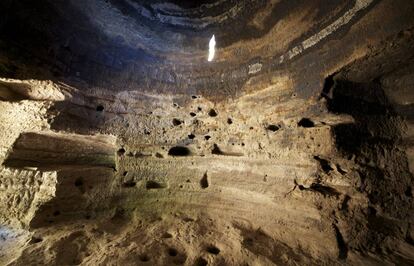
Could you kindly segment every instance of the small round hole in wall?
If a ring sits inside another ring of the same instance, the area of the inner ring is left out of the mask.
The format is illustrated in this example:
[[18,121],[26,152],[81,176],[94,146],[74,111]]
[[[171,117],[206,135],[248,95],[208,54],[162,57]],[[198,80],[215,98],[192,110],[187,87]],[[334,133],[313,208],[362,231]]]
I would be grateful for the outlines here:
[[218,247],[212,246],[210,246],[206,248],[207,252],[212,254],[217,255],[220,253],[220,249],[216,248]]
[[177,146],[173,147],[169,150],[168,155],[173,156],[187,156],[191,155],[191,150],[186,147],[180,146]]
[[101,112],[105,111],[104,110],[104,106],[103,105],[99,105],[96,107],[96,111]]
[[210,111],[208,113],[209,116],[211,117],[215,117],[219,114],[213,109],[210,109]]
[[168,251],[168,255],[172,257],[174,257],[178,255],[178,251],[177,250],[173,248],[169,248]]
[[175,117],[172,121],[172,122],[174,126],[178,126],[182,124],[184,122],[176,118]]
[[125,154],[126,150],[124,148],[120,148],[117,153],[118,153],[119,156],[123,156]]
[[280,126],[278,125],[269,125],[265,128],[268,130],[274,132],[278,131],[280,128]]
[[298,122],[298,126],[301,127],[307,128],[311,128],[315,126],[314,122],[308,118],[303,118]]

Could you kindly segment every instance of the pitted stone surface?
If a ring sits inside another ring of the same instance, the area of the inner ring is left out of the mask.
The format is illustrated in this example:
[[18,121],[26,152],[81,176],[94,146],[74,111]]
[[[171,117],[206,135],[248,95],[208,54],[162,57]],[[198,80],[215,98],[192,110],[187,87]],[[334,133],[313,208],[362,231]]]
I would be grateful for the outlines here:
[[[0,2],[0,205],[0,265],[373,265],[388,264],[409,265],[414,261],[413,173],[414,165],[412,89],[414,6],[405,0],[307,1],[268,0],[238,1],[233,0],[171,1],[118,0],[22,1],[5,0]],[[208,43],[213,33],[217,41],[215,59],[208,63]]]

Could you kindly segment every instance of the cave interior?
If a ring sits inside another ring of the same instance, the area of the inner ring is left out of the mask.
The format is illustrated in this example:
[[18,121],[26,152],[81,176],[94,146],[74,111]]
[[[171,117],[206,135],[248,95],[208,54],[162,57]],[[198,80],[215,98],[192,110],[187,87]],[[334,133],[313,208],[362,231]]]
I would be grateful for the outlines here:
[[414,5],[411,0],[198,0],[0,0],[0,265],[196,265],[414,265]]

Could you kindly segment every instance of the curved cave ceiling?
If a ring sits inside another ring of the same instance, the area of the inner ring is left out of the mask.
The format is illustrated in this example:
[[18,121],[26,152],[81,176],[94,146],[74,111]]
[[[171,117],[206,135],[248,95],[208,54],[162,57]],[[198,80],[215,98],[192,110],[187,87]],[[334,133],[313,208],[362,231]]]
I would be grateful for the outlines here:
[[[357,265],[412,265],[414,260],[414,92],[414,5],[408,0],[132,0],[0,0],[0,265]],[[209,62],[210,41],[215,36],[215,57]]]
[[[76,77],[92,85],[110,87],[117,90],[134,89],[184,93],[191,91],[209,95],[234,96],[240,94],[249,78],[255,75],[277,71],[286,71],[293,76],[313,75],[306,72],[306,61],[291,68],[292,61],[297,61],[299,55],[315,52],[315,47],[323,47],[326,42],[334,43],[335,49],[327,49],[313,67],[325,72],[331,57],[345,57],[340,51],[345,48],[334,40],[349,31],[352,25],[377,4],[374,0],[342,1],[267,1],[263,0],[245,1],[120,1],[44,1],[40,4],[23,1],[18,2],[6,1],[1,4],[12,11],[3,22],[3,36],[12,43],[18,43],[27,56],[36,55],[24,63],[47,61],[49,66],[42,66],[46,72],[42,75]],[[213,63],[207,62],[208,42],[214,33],[217,41],[217,53]],[[352,37],[347,40],[350,47],[362,45],[361,39]],[[366,34],[366,39],[375,36],[373,32]]]

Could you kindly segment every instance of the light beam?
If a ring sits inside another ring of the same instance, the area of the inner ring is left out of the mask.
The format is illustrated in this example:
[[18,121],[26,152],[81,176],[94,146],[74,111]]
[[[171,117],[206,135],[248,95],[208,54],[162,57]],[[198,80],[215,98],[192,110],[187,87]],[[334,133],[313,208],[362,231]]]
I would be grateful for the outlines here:
[[209,45],[209,52],[208,61],[210,62],[214,59],[215,53],[215,48],[216,44],[215,37],[214,34],[210,40]]

